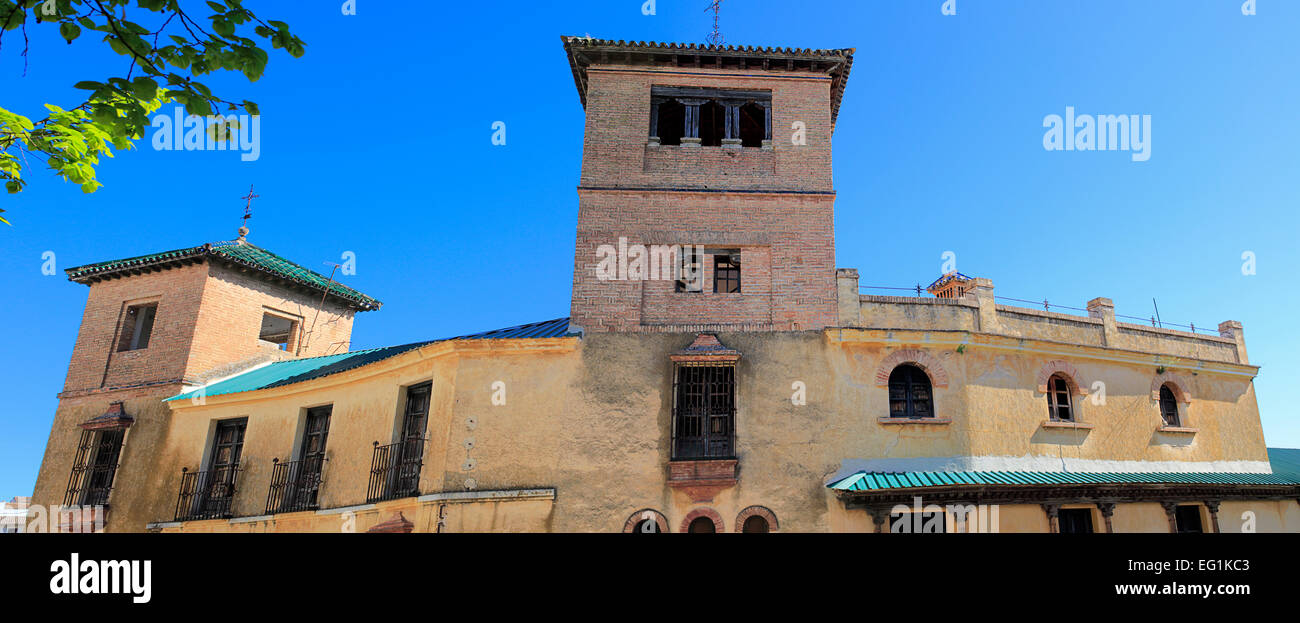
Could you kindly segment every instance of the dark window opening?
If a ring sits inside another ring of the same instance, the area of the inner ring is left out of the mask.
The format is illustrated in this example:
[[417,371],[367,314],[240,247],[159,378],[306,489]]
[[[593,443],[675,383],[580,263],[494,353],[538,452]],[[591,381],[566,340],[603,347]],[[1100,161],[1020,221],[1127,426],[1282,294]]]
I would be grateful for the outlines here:
[[740,269],[740,252],[737,250],[714,255],[714,283],[713,292],[718,293],[737,293],[741,292]]
[[708,101],[700,106],[699,134],[703,146],[721,146],[723,138],[725,138],[727,108],[715,101]]
[[1060,533],[1093,533],[1092,518],[1092,513],[1091,509],[1083,508],[1076,508],[1074,509],[1060,509],[1058,512],[1058,524]]
[[928,418],[933,416],[930,380],[925,372],[915,365],[904,364],[895,368],[891,373],[889,380],[890,418]]
[[66,506],[92,506],[107,505],[108,499],[117,469],[125,433],[123,429],[97,431],[83,431],[74,462],[64,502]]
[[683,245],[679,253],[681,260],[681,276],[675,281],[674,292],[703,293],[703,266],[697,245]]
[[770,528],[766,519],[760,516],[755,515],[746,519],[742,528],[742,533],[770,533]]
[[1167,384],[1161,386],[1159,393],[1159,403],[1162,419],[1165,426],[1174,427],[1179,427],[1179,421],[1178,406],[1174,394]]
[[674,410],[673,459],[734,458],[734,440],[735,368],[731,366],[698,366],[685,365],[677,367]]
[[293,350],[298,324],[295,320],[269,313],[264,313],[258,338],[262,341],[274,344],[281,350]]
[[688,533],[716,533],[716,527],[712,519],[708,517],[697,517],[688,525]]
[[685,126],[685,106],[674,100],[667,100],[658,104],[658,117],[656,121],[656,131],[662,145],[680,145]]
[[149,304],[130,306],[126,312],[121,331],[118,346],[118,351],[123,351],[144,349],[148,347],[156,314],[157,302]]
[[1049,407],[1049,416],[1050,420],[1070,422],[1074,420],[1069,384],[1063,376],[1055,375],[1048,380],[1047,395]]
[[739,107],[739,136],[743,147],[761,147],[766,135],[766,113],[763,107],[752,103]]
[[1175,520],[1178,533],[1202,533],[1203,529],[1201,519],[1200,507],[1196,505],[1180,505],[1175,508]]

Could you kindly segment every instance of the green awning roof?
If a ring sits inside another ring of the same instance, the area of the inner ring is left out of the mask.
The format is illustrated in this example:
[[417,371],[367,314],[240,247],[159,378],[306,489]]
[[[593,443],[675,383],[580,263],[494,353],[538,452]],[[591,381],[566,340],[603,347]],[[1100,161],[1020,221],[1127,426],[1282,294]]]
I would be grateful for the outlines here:
[[246,241],[221,241],[193,247],[69,268],[65,270],[70,280],[82,283],[133,272],[165,268],[206,257],[224,261],[251,268],[341,299],[361,311],[380,309],[380,301]]
[[1300,474],[1292,473],[1177,472],[1041,472],[1019,471],[919,471],[915,472],[859,472],[828,484],[829,489],[844,491],[867,491],[967,485],[1019,485],[1023,486],[1085,484],[1208,484],[1231,485],[1300,485]]

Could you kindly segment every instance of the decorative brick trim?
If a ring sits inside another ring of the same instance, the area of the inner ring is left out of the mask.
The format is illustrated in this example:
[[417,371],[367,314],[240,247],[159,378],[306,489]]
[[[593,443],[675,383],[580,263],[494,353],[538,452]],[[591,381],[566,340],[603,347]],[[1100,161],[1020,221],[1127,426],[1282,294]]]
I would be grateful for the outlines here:
[[687,533],[690,525],[694,520],[700,517],[707,517],[713,521],[717,533],[721,533],[725,532],[725,527],[721,516],[713,509],[706,507],[701,507],[689,512],[680,524],[679,533]]
[[1187,405],[1191,404],[1191,398],[1188,390],[1189,384],[1187,380],[1180,375],[1168,372],[1164,372],[1154,376],[1150,387],[1151,399],[1158,403],[1160,398],[1159,393],[1160,388],[1166,384],[1170,385],[1177,402]]
[[1073,394],[1083,396],[1088,393],[1083,387],[1078,371],[1072,364],[1063,360],[1053,360],[1044,363],[1041,367],[1036,379],[1036,384],[1038,393],[1046,394],[1049,379],[1054,375],[1059,373],[1065,378]]
[[918,349],[905,349],[895,351],[886,357],[877,369],[875,381],[878,387],[887,387],[890,375],[897,365],[908,364],[914,365],[926,372],[933,388],[947,388],[949,380],[949,376],[939,359],[925,351]]
[[649,513],[659,528],[660,533],[668,533],[669,531],[667,520],[663,514],[653,509],[646,508],[635,512],[628,517],[623,528],[623,533],[632,533],[636,531],[636,527],[642,520],[646,519],[645,514]]
[[735,532],[742,533],[745,522],[752,516],[759,516],[766,519],[770,532],[777,532],[779,529],[779,524],[775,515],[771,510],[761,506],[755,505],[743,509],[738,515],[735,522]]

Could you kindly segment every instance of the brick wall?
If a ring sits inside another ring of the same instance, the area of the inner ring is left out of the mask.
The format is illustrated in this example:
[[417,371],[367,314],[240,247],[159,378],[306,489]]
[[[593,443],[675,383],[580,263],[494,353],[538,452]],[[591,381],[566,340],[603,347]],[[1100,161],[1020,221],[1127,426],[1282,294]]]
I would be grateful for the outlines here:
[[[830,80],[822,76],[797,72],[643,68],[601,64],[590,69],[571,314],[575,325],[589,331],[653,331],[673,327],[712,325],[761,330],[809,330],[836,324],[836,299],[831,162]],[[772,148],[647,145],[651,87],[655,85],[707,87],[772,91],[773,123]],[[621,236],[630,244],[696,244],[711,248],[736,248],[742,250],[741,294],[713,294],[711,257],[704,257],[705,292],[676,293],[671,281],[600,281],[596,273],[600,245],[618,245]],[[806,145],[791,144],[791,125],[801,120],[806,127]]]
[[[69,366],[64,392],[76,392],[118,386],[127,386],[179,380],[183,376],[207,274],[207,266],[202,263],[95,283],[90,286],[82,321]],[[116,339],[128,304],[155,301],[158,305],[148,347],[140,350],[118,352]]]
[[[314,326],[314,332],[298,345],[296,356],[307,357],[348,350],[354,312],[327,301],[322,308],[320,293],[301,289],[294,290],[267,280],[255,271],[242,272],[221,264],[208,262],[92,283],[64,388],[65,394],[195,380],[210,371],[266,353],[267,346],[258,340],[262,317],[267,310],[299,320],[304,331]],[[128,305],[155,301],[158,305],[147,349],[117,351],[118,337]]]
[[263,314],[269,311],[296,320],[303,331],[313,333],[298,341],[297,356],[308,357],[348,351],[354,311],[328,301],[321,308],[321,294],[314,291],[286,289],[282,284],[268,281],[257,271],[244,271],[219,264],[210,264],[209,278],[206,282],[194,337],[194,346],[187,367],[187,375],[197,376],[224,365],[261,354],[265,347],[258,340]]
[[[612,65],[591,66],[589,76],[581,185],[587,187],[688,187],[692,188],[805,191],[832,192],[831,147],[830,77],[805,72],[717,70],[698,68],[647,68]],[[668,146],[647,147],[651,104],[650,90],[653,85],[722,88],[772,91],[772,149]],[[806,128],[806,145],[792,145],[792,124],[799,120]]]

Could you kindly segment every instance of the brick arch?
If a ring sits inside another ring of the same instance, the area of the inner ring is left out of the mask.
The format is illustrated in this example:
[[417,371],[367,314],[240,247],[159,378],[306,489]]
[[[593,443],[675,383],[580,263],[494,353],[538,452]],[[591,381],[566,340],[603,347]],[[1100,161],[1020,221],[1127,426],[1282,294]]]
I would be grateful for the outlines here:
[[623,533],[631,533],[635,531],[637,526],[644,518],[644,513],[650,513],[655,521],[661,533],[668,533],[669,529],[666,517],[661,513],[653,509],[647,508],[636,511],[628,517],[623,528]]
[[1175,397],[1176,401],[1183,404],[1190,404],[1191,400],[1188,381],[1180,375],[1168,372],[1163,372],[1153,377],[1150,388],[1152,401],[1159,402],[1159,391],[1162,386],[1166,384],[1170,385]]
[[1037,391],[1046,395],[1048,381],[1052,376],[1059,373],[1064,376],[1073,393],[1082,396],[1087,394],[1079,373],[1073,365],[1063,360],[1053,360],[1043,364],[1036,378]]
[[690,524],[696,519],[700,517],[707,517],[713,521],[717,533],[725,533],[725,528],[722,517],[713,509],[706,507],[702,507],[691,511],[684,518],[680,525],[679,532],[684,533],[688,532]]
[[743,532],[744,525],[747,519],[753,516],[759,516],[763,518],[767,521],[770,533],[779,531],[779,524],[775,515],[771,510],[761,506],[755,505],[743,509],[738,515],[735,522],[735,532],[739,533]]
[[919,349],[903,349],[895,351],[883,359],[876,372],[875,383],[878,387],[887,387],[890,375],[897,366],[904,364],[914,365],[926,372],[933,388],[947,388],[949,377],[940,360],[927,352]]

